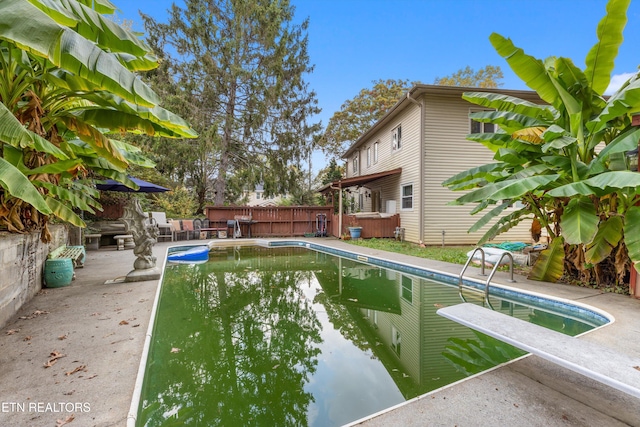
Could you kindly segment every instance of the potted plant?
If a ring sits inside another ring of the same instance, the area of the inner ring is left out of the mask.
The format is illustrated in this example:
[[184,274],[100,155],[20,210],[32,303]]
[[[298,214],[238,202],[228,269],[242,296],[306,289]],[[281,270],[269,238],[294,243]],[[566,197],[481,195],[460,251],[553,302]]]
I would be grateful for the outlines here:
[[357,221],[356,217],[354,216],[349,216],[349,223],[348,228],[350,235],[352,239],[357,240],[361,235],[362,228]]

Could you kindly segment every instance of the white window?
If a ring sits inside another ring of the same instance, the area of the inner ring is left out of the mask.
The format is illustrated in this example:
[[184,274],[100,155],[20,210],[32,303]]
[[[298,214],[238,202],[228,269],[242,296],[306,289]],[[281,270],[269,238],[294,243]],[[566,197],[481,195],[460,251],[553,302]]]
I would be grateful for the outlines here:
[[356,154],[353,158],[353,173],[356,174],[358,173],[358,154]]
[[[485,123],[477,121],[470,119],[470,133],[495,133],[495,125],[492,123]],[[482,110],[478,111],[471,111],[471,113],[482,112]],[[485,111],[491,111],[490,109]]]
[[401,297],[405,300],[410,303],[412,303],[413,299],[413,280],[409,277],[403,275],[402,277],[401,290]]
[[368,147],[367,150],[367,167],[370,167],[371,165],[371,147]]
[[392,335],[391,339],[392,343],[392,349],[397,353],[395,354],[400,355],[401,341],[401,336],[400,331],[397,330],[395,326],[392,326]]
[[257,192],[256,195],[256,199],[259,199],[257,200],[261,199],[261,193]]
[[402,198],[402,202],[401,206],[403,210],[409,210],[413,209],[413,187],[412,183],[407,185],[403,185],[401,189]]
[[399,126],[392,130],[392,149],[393,151],[402,149],[402,137],[401,126]]
[[378,161],[378,142],[375,142],[374,144],[373,161],[375,165]]

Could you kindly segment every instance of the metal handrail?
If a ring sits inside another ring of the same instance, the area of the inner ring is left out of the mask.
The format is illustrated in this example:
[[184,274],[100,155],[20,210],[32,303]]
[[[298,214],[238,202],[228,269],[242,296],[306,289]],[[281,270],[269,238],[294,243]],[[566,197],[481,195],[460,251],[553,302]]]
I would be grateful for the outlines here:
[[[514,273],[513,266],[513,255],[509,252],[504,252],[498,261],[494,266],[485,284],[484,299],[488,306],[492,308],[489,298],[489,290],[490,282],[505,256],[509,256],[510,275],[510,279],[507,280],[512,283],[516,282],[513,277]],[[472,252],[459,275],[458,288],[459,286],[459,295],[464,302],[467,302],[462,292],[463,284],[463,275],[474,256],[479,250],[482,256],[481,261],[481,275],[485,275],[485,251],[479,247]]]
[[510,275],[510,279],[508,279],[508,282],[512,283],[516,282],[513,277],[514,273],[513,268],[513,255],[509,252],[503,252],[498,262],[494,266],[486,282],[485,287],[485,299],[488,303],[489,289],[489,285],[495,273],[499,267],[504,257],[507,256],[509,257]]
[[471,254],[465,264],[459,276],[458,286],[459,288],[459,295],[464,302],[467,302],[463,295],[462,291],[463,281],[463,277],[464,273],[469,265],[475,254],[478,250],[481,254],[481,275],[485,275],[485,252],[483,248],[477,247]]

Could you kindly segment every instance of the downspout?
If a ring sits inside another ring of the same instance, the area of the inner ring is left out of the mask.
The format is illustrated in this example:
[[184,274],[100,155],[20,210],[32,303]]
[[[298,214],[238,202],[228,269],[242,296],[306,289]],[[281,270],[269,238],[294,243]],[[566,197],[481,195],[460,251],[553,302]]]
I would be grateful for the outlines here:
[[424,239],[424,215],[425,195],[423,190],[425,178],[424,166],[425,162],[424,155],[424,102],[422,98],[419,102],[415,99],[411,98],[411,89],[407,94],[406,98],[420,108],[419,152],[419,191],[420,197],[418,230],[419,242],[422,246]]

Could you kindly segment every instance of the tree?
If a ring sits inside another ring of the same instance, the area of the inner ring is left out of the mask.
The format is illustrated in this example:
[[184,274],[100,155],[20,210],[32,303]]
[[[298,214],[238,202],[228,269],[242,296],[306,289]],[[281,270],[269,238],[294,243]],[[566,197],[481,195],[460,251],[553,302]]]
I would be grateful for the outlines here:
[[112,139],[113,135],[129,131],[171,137],[192,137],[196,135],[184,120],[157,105],[159,100],[156,94],[135,75],[135,71],[152,69],[158,63],[149,48],[133,33],[105,18],[102,14],[112,14],[115,8],[107,0],[89,1],[68,0],[53,7],[46,1],[7,0],[0,2],[0,183],[0,224],[13,232],[41,231],[41,240],[50,241],[47,225],[50,215],[83,227],[85,222],[76,214],[79,209],[93,213],[100,207],[92,180],[86,180],[96,176],[113,178],[135,188],[135,184],[127,178],[126,170],[130,163],[152,168],[153,163],[143,156],[137,147]]
[[435,85],[471,87],[490,88],[497,88],[503,85],[499,80],[503,78],[503,74],[499,66],[488,65],[476,71],[475,71],[469,66],[459,70],[450,76],[441,77],[436,77],[434,81]]
[[346,149],[379,120],[383,117],[390,108],[395,105],[404,93],[412,86],[418,83],[407,80],[394,80],[390,79],[373,81],[373,88],[364,88],[352,99],[345,101],[340,110],[333,114],[318,145],[326,153],[331,155],[335,158],[339,158]]
[[[538,105],[510,96],[474,92],[464,93],[463,99],[496,111],[473,113],[469,116],[474,120],[496,124],[500,129],[495,133],[469,135],[468,139],[479,142],[495,152],[495,163],[480,166],[459,174],[442,183],[454,190],[472,190],[458,199],[454,203],[479,203],[474,213],[491,208],[471,229],[476,230],[500,217],[479,242],[482,243],[528,219],[544,228],[551,239],[551,244],[534,266],[531,278],[554,281],[559,279],[563,273],[585,282],[594,282],[602,286],[625,286],[631,261],[637,265],[640,261],[640,205],[640,174],[624,170],[624,153],[638,147],[640,128],[632,126],[631,115],[640,110],[640,80],[636,74],[609,98],[602,95],[608,86],[625,25],[629,0],[609,0],[606,14],[597,27],[598,40],[586,56],[586,68],[582,71],[568,58],[552,57],[543,61],[529,56],[508,39],[494,33],[489,37],[492,45],[516,73],[548,105]],[[523,207],[503,216],[504,209],[515,201],[523,201]]]
[[288,173],[290,164],[299,162],[306,155],[312,135],[318,126],[308,124],[309,117],[318,112],[315,94],[309,90],[304,78],[314,68],[309,65],[307,34],[308,20],[299,25],[292,24],[294,8],[286,1],[276,3],[266,0],[248,2],[225,0],[216,1],[186,0],[184,9],[173,4],[168,24],[161,24],[145,16],[145,27],[164,49],[164,55],[170,58],[170,76],[186,88],[185,99],[193,113],[190,117],[200,132],[208,138],[206,145],[215,155],[200,159],[213,165],[215,175],[213,188],[215,205],[224,204],[228,181],[235,175],[244,173],[247,178],[246,184],[265,183],[265,192],[273,191],[266,183],[275,182],[273,193],[286,193],[292,180]]

